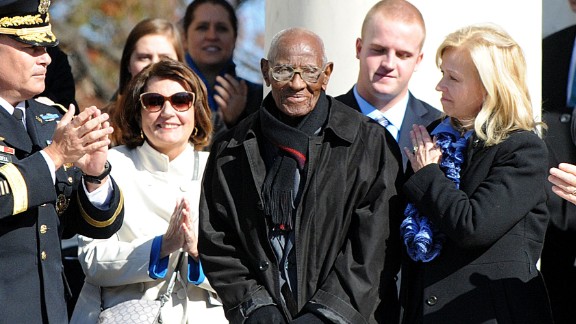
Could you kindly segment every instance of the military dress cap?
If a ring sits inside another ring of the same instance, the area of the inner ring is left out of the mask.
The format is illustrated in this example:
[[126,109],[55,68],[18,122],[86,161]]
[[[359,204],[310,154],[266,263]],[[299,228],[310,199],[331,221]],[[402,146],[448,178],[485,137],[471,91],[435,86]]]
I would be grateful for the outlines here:
[[36,46],[45,46],[52,47],[58,45],[58,41],[52,31],[48,9],[50,5],[50,0],[0,0],[0,34],[5,34],[20,42]]

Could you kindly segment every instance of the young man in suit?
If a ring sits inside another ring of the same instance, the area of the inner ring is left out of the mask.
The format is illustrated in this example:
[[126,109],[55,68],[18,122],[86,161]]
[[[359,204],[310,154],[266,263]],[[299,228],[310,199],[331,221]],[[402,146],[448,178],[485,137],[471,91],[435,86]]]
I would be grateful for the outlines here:
[[2,295],[0,306],[0,321],[4,323],[68,323],[65,295],[65,285],[61,254],[61,238],[81,234],[96,238],[109,238],[121,227],[123,219],[123,200],[120,190],[109,174],[111,167],[107,160],[108,136],[113,130],[107,121],[108,116],[95,107],[89,107],[75,117],[73,105],[64,116],[57,108],[40,103],[32,98],[45,90],[46,67],[52,62],[45,47],[56,46],[58,41],[52,32],[48,12],[49,0],[9,0],[0,2],[0,109],[0,278],[0,291]]
[[[422,49],[426,35],[424,20],[419,10],[407,1],[401,0],[384,0],[377,3],[370,9],[365,18],[362,26],[361,37],[356,40],[356,55],[359,60],[360,66],[357,84],[346,94],[335,98],[382,124],[396,139],[401,149],[405,147],[411,148],[410,133],[413,124],[427,125],[434,120],[440,117],[441,112],[428,104],[414,97],[408,90],[408,84],[413,73],[418,67],[423,57]],[[407,158],[403,153],[403,164],[406,169]]]

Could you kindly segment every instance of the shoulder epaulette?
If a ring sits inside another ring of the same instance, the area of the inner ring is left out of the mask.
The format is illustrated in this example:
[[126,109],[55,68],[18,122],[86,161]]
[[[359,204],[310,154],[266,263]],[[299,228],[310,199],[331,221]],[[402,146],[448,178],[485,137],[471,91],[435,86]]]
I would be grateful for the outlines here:
[[46,105],[55,107],[57,108],[65,114],[68,110],[67,108],[60,104],[56,103],[52,100],[49,98],[45,97],[41,97],[39,98],[34,98],[34,100],[41,103]]

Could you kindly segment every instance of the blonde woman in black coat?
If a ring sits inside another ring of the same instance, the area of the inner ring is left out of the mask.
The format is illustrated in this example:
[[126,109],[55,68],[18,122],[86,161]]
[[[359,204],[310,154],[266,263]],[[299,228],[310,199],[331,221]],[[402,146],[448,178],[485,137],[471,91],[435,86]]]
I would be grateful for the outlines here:
[[401,231],[406,253],[403,268],[401,298],[405,311],[402,323],[551,323],[550,307],[543,280],[536,266],[541,251],[548,218],[545,188],[547,172],[547,152],[545,144],[536,133],[537,128],[526,83],[526,64],[521,48],[504,30],[492,25],[465,27],[447,36],[437,51],[436,61],[443,75],[436,89],[442,93],[441,103],[447,117],[425,128],[415,125],[411,133],[413,148],[406,149],[413,172],[403,187],[409,201]]

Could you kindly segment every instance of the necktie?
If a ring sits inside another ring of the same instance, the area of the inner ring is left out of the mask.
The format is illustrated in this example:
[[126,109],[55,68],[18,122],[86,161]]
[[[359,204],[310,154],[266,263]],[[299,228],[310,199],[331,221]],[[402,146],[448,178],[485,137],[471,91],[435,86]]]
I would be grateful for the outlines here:
[[394,137],[396,141],[398,141],[399,133],[399,129],[396,128],[385,116],[381,115],[375,117],[371,117],[382,126],[388,130],[390,134]]
[[576,107],[576,72],[575,70],[573,77],[573,78],[570,95],[568,103],[569,108],[570,107]]
[[391,124],[390,123],[387,118],[382,115],[377,117],[374,120],[384,127],[386,127]]
[[573,143],[576,145],[576,108],[572,110],[571,123],[571,135]]
[[23,119],[23,111],[21,109],[15,108],[13,113],[12,116],[20,122],[20,126],[21,124],[24,128]]

